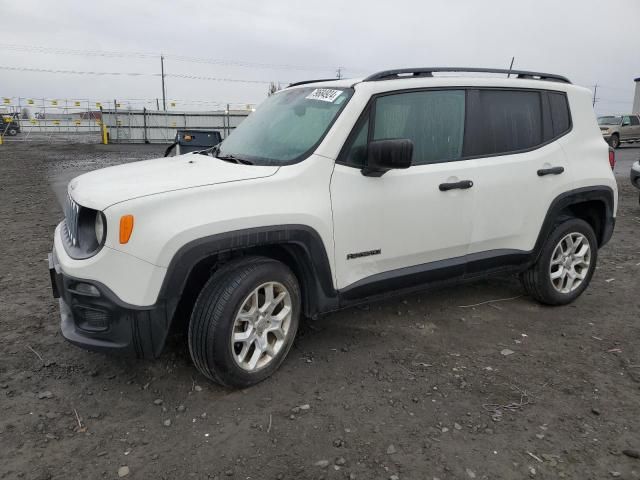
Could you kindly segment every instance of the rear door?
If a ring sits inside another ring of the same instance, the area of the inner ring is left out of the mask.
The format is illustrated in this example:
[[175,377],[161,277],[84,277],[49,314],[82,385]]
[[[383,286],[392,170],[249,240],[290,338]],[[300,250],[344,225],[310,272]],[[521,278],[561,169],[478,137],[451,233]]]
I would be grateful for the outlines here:
[[469,176],[474,179],[473,229],[470,242],[468,274],[473,274],[485,269],[522,261],[525,253],[533,249],[550,202],[564,189],[563,172],[567,168],[565,154],[559,143],[552,140],[571,130],[571,124],[567,100],[565,93],[531,90],[480,89],[469,91],[465,156],[477,157],[469,162]]

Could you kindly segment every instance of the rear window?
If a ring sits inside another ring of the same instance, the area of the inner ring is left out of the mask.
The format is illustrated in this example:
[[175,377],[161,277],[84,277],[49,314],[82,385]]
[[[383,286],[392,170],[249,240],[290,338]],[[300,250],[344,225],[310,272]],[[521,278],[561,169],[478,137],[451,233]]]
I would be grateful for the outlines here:
[[499,154],[529,149],[542,143],[543,139],[541,95],[539,91],[479,90],[471,90],[469,94],[468,102],[467,133],[465,137],[464,156],[479,156]]

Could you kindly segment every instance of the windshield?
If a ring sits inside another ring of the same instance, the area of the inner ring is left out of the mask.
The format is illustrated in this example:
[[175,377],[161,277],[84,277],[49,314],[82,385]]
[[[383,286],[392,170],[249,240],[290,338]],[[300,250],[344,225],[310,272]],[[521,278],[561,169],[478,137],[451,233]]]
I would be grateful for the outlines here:
[[620,116],[601,116],[603,117],[598,117],[598,124],[601,125],[618,125],[622,123],[622,117]]
[[261,106],[241,123],[221,145],[217,156],[248,160],[255,164],[266,165],[279,165],[295,162],[305,155],[320,142],[327,131],[353,93],[353,89],[314,88],[305,88],[287,89],[273,95],[263,102]]

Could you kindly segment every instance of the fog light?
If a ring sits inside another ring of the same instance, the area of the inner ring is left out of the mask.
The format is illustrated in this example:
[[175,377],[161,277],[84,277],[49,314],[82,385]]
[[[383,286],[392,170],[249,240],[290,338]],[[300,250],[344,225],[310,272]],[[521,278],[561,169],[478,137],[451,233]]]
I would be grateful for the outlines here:
[[86,296],[99,297],[100,295],[98,288],[93,285],[86,283],[76,283],[70,290],[75,293]]
[[111,317],[109,312],[91,308],[87,308],[81,306],[76,308],[77,315],[76,320],[77,326],[83,330],[90,332],[103,332],[109,329]]

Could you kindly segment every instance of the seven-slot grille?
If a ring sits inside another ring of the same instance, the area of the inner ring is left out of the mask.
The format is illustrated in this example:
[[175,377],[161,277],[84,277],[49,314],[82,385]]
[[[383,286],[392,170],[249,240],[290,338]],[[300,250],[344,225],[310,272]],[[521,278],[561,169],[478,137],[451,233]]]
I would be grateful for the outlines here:
[[68,239],[72,246],[78,246],[78,219],[80,207],[71,197],[70,195],[67,195],[67,199],[65,207],[65,217],[66,231]]

